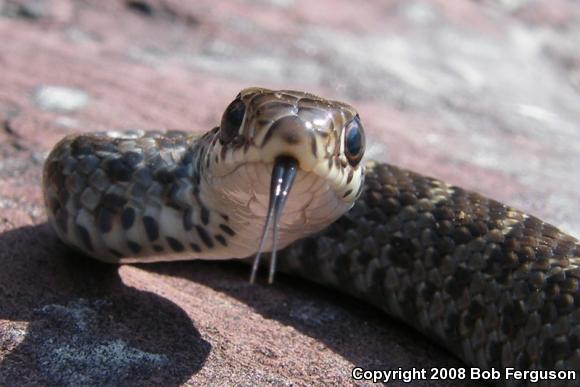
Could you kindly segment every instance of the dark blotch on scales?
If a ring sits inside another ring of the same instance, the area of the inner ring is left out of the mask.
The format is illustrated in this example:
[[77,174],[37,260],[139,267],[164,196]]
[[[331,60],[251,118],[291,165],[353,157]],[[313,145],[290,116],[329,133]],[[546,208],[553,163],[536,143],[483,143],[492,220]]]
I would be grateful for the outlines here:
[[123,211],[121,215],[121,221],[122,227],[125,231],[129,229],[133,226],[136,215],[135,209],[131,207],[126,207]]
[[159,237],[159,227],[157,222],[153,217],[149,216],[143,216],[142,220],[144,225],[147,236],[150,241],[154,241],[158,239]]
[[129,181],[134,170],[131,166],[121,159],[112,159],[107,162],[105,168],[107,175],[113,182],[118,181],[124,182]]
[[197,225],[196,230],[200,238],[205,245],[209,248],[213,248],[214,244],[210,236],[205,229],[201,226]]
[[218,234],[213,237],[223,246],[227,246],[227,242],[223,235],[220,235]]
[[142,248],[139,244],[133,241],[127,241],[127,244],[132,253],[137,254],[141,252]]
[[229,226],[224,224],[220,224],[219,226],[221,230],[225,232],[226,234],[230,236],[234,236],[235,234],[235,233]]
[[176,252],[182,252],[186,249],[185,248],[182,243],[178,240],[174,238],[170,237],[166,237],[166,239],[171,249]]

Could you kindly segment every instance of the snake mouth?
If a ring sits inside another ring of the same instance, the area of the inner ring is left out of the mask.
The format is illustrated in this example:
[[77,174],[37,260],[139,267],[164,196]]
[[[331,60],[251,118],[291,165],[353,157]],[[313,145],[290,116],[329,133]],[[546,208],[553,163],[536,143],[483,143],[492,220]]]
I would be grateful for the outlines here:
[[272,249],[268,281],[269,285],[273,283],[275,271],[279,221],[289,193],[291,189],[298,170],[298,160],[292,157],[284,156],[280,156],[275,159],[272,171],[270,189],[269,202],[265,225],[264,226],[257,253],[254,260],[250,280],[251,284],[255,282],[256,275],[261,257],[270,228],[272,228]]

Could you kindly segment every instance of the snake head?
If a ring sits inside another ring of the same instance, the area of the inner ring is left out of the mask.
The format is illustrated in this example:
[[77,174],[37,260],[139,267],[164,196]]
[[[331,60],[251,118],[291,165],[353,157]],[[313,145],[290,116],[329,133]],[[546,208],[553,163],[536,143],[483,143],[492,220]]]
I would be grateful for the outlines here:
[[305,172],[312,172],[329,181],[333,188],[347,200],[353,201],[359,192],[363,173],[362,159],[365,151],[365,136],[360,117],[354,108],[342,102],[324,99],[309,93],[287,90],[276,91],[260,88],[248,88],[241,91],[224,111],[212,153],[220,156],[208,159],[211,168],[217,176],[224,176],[231,173],[243,163],[273,163],[276,158],[283,156],[294,158],[297,162],[299,169]]
[[[276,91],[260,88],[249,88],[241,91],[226,109],[206,155],[206,163],[212,182],[208,186],[220,185],[220,192],[215,191],[207,195],[209,201],[217,197],[250,218],[264,225],[258,252],[272,250],[284,246],[298,238],[319,230],[335,220],[350,208],[361,192],[363,181],[363,158],[365,147],[365,136],[360,117],[354,108],[344,103],[325,99],[309,93],[287,90]],[[273,237],[270,243],[265,240],[271,223],[273,227]],[[286,209],[282,217],[282,210],[285,205]],[[277,245],[277,235],[281,241]]]

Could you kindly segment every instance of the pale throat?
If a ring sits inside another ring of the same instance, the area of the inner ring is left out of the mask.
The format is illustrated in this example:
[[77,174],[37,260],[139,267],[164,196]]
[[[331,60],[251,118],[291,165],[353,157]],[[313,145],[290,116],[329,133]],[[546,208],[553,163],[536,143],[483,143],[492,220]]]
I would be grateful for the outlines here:
[[[230,226],[237,232],[230,243],[239,249],[235,253],[242,257],[255,254],[267,217],[269,200],[272,165],[265,163],[252,163],[240,166],[232,175],[210,179],[200,190],[202,200],[209,209],[227,215]],[[278,248],[282,248],[306,235],[320,231],[350,209],[351,204],[341,200],[327,180],[313,173],[299,170],[279,221],[279,231]],[[265,251],[271,251],[272,240],[266,240]]]

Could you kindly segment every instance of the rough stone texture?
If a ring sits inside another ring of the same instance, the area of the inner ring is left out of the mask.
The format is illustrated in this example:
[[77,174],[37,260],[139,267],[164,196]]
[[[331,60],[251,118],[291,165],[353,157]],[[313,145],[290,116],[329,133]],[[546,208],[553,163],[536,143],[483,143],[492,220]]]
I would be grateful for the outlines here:
[[[40,191],[41,164],[51,146],[68,132],[118,128],[176,128],[203,131],[216,124],[226,103],[245,85],[303,89],[351,102],[359,108],[369,135],[370,154],[481,192],[544,218],[573,234],[580,235],[580,172],[580,8],[575,0],[429,1],[384,0],[371,2],[286,0],[190,1],[168,0],[93,1],[41,0],[0,0],[0,327],[0,385],[68,385],[295,384],[352,383],[349,372],[355,365],[369,368],[456,367],[462,364],[405,326],[352,299],[296,279],[280,276],[275,286],[248,285],[248,268],[238,263],[191,262],[116,267],[93,262],[62,246],[46,226]],[[417,385],[451,385],[447,381],[413,383]]]

